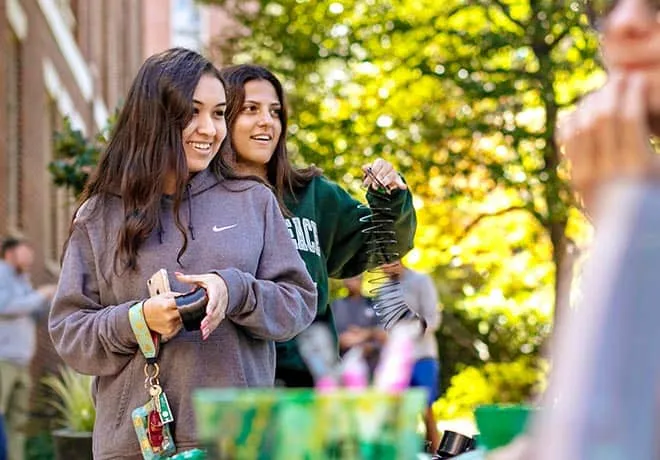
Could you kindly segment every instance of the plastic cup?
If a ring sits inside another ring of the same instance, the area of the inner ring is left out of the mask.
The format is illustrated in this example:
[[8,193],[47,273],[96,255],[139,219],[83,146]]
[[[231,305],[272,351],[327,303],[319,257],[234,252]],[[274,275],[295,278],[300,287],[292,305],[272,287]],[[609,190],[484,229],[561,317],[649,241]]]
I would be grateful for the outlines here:
[[479,406],[474,410],[477,427],[479,431],[478,444],[487,450],[491,450],[508,444],[517,436],[524,433],[530,413],[534,412],[536,409],[526,405],[494,405],[485,405]]

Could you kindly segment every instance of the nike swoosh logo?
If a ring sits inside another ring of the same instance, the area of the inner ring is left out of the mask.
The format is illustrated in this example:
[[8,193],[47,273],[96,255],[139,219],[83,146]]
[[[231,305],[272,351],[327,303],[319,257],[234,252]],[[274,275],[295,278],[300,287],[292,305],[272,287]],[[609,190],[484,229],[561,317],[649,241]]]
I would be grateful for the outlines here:
[[220,232],[233,228],[237,226],[237,224],[234,224],[232,225],[221,227],[214,226],[213,228],[213,232]]

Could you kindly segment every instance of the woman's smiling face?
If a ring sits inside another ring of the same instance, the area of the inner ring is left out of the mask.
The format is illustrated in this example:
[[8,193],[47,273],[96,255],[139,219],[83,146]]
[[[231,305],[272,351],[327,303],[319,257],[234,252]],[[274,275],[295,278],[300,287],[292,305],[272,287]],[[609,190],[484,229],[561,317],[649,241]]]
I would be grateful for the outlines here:
[[227,133],[227,129],[225,117],[226,99],[224,87],[221,81],[213,75],[204,74],[200,79],[193,96],[193,117],[183,131],[183,146],[189,172],[193,173],[201,171],[207,168],[213,158],[217,155],[221,144]]
[[231,138],[233,148],[236,154],[236,162],[233,166],[238,173],[245,175],[256,175],[266,179],[266,166],[274,152],[282,133],[282,125],[280,117],[282,109],[282,105],[272,84],[265,80],[251,80],[244,85],[245,99],[232,128]]

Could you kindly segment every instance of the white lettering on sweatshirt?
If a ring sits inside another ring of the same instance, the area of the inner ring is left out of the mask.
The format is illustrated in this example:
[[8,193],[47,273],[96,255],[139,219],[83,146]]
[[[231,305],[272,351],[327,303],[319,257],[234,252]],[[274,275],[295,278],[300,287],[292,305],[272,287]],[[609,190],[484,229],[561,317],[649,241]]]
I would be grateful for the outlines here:
[[298,250],[313,253],[320,257],[321,253],[318,234],[318,230],[316,222],[307,218],[292,217],[285,219],[287,228],[290,236]]

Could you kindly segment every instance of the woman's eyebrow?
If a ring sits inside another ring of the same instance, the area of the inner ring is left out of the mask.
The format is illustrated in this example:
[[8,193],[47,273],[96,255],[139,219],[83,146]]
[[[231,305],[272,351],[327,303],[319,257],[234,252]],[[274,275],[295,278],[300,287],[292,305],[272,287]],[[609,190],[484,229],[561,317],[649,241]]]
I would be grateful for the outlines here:
[[[215,105],[215,107],[224,106],[228,105],[227,104],[226,102],[220,102]],[[204,103],[195,99],[193,99],[193,103],[196,104],[204,105]]]
[[[247,99],[243,102],[246,103],[261,104],[261,102],[255,100]],[[273,101],[268,104],[270,105],[277,105],[277,106],[281,105],[279,101]]]

